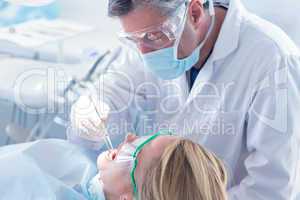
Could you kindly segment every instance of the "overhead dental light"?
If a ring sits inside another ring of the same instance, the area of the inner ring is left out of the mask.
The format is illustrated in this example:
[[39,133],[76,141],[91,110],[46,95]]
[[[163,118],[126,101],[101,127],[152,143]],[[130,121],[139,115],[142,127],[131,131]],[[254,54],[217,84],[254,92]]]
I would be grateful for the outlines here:
[[22,6],[35,7],[45,6],[52,3],[56,1],[57,0],[3,0],[11,4],[16,5]]

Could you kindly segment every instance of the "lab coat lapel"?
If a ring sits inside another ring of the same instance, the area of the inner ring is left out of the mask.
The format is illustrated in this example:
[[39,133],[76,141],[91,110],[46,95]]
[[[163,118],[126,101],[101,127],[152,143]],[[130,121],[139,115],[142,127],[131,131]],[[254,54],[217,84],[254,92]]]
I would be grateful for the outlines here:
[[192,102],[193,99],[197,97],[197,96],[201,91],[204,86],[211,83],[210,82],[210,81],[213,75],[213,67],[212,63],[206,63],[204,67],[202,68],[197,77],[194,83],[194,85],[191,90],[188,98],[186,102],[186,106],[187,105]]

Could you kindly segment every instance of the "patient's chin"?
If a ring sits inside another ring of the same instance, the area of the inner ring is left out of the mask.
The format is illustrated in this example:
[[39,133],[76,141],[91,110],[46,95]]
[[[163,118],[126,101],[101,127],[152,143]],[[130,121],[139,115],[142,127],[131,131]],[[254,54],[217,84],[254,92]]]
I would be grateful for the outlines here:
[[97,161],[97,167],[99,171],[101,171],[105,169],[108,165],[110,161],[109,152],[110,151],[107,151],[103,152],[98,156]]

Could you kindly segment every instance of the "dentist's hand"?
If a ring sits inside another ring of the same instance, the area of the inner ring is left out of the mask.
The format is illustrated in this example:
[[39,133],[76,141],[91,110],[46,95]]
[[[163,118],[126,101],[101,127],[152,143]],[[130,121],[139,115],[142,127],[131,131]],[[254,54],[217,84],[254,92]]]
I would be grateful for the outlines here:
[[88,96],[81,96],[78,100],[73,106],[71,112],[71,118],[72,128],[75,132],[76,135],[84,139],[96,142],[102,141],[106,133],[106,124],[107,120],[110,110],[109,106],[103,102],[99,101],[96,97]]

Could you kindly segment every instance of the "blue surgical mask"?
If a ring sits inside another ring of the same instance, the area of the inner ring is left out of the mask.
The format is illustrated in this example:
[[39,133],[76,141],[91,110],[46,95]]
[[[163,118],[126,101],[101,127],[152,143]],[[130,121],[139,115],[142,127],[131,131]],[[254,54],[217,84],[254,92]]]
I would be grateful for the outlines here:
[[182,59],[178,59],[173,56],[174,55],[175,47],[166,48],[143,55],[143,59],[146,66],[157,76],[165,80],[168,80],[177,78],[193,67],[198,61],[200,57],[200,46],[198,46],[193,52],[191,55],[186,58]]
[[[212,17],[212,22],[208,31],[205,38],[191,54],[187,57],[183,59],[178,59],[177,57],[178,53],[177,53],[180,40],[186,23],[188,6],[187,5],[185,16],[182,24],[180,28],[181,29],[180,34],[180,38],[179,36],[172,47],[162,49],[152,52],[144,54],[142,56],[144,63],[155,75],[165,80],[169,80],[174,79],[179,77],[189,70],[199,61],[201,54],[201,50],[206,41],[207,41],[208,37],[212,31],[214,24],[215,20],[215,16],[212,8],[210,8],[210,14]],[[213,7],[213,5],[210,0],[210,6]]]

